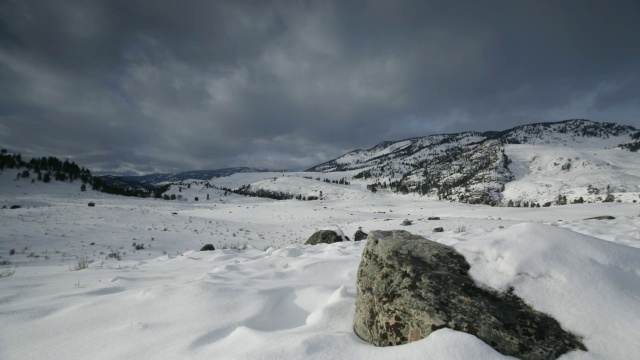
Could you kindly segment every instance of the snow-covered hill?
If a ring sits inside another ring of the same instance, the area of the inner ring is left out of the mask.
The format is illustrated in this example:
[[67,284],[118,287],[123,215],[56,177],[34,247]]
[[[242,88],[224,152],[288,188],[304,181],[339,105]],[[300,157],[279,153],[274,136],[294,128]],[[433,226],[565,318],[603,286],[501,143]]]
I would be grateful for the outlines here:
[[587,202],[603,202],[610,193],[614,201],[631,202],[640,202],[640,154],[614,149],[554,147],[537,145],[505,145],[505,152],[511,161],[509,168],[515,179],[506,184],[503,195],[506,200],[541,203],[555,201],[559,195],[566,196],[568,202],[582,201]]
[[[567,353],[560,359],[635,359],[640,351],[640,307],[636,306],[640,295],[640,210],[636,203],[598,203],[537,208],[507,208],[438,201],[413,194],[404,195],[383,191],[371,193],[359,179],[346,186],[323,180],[338,180],[352,173],[243,173],[211,180],[216,186],[234,188],[249,184],[253,187],[294,192],[323,191],[323,198],[316,201],[276,200],[228,194],[193,179],[181,190],[174,184],[170,190],[184,196],[185,201],[117,196],[89,190],[81,192],[79,182],[33,182],[0,172],[0,359],[135,359],[338,359],[346,357],[357,360],[390,359],[508,359],[472,335],[441,328],[424,339],[404,346],[378,348],[359,339],[352,330],[356,292],[355,283],[364,241],[312,246],[301,245],[314,231],[328,227],[340,228],[349,237],[356,231],[404,229],[458,249],[471,265],[470,274],[480,284],[502,291],[511,288],[530,305],[555,317],[564,328],[582,337],[588,350]],[[528,163],[532,158],[516,154],[523,145],[505,147],[513,166]],[[520,166],[513,184],[525,179],[538,168]],[[587,151],[571,164],[578,171],[577,161],[594,161]],[[211,252],[196,251],[208,242],[217,248]],[[609,220],[584,220],[601,214],[616,217]],[[404,219],[412,220],[413,226],[399,226]],[[87,268],[75,268],[85,258]],[[444,227],[444,232],[433,232],[433,227]]]
[[[511,201],[524,200],[538,204],[556,199],[558,195],[570,197],[582,193],[570,189],[589,185],[600,188],[600,201],[607,199],[606,192],[612,192],[614,200],[629,201],[638,200],[634,193],[638,192],[637,170],[640,166],[640,156],[635,152],[640,142],[640,131],[632,127],[609,123],[599,123],[586,120],[569,120],[553,123],[542,123],[519,126],[505,131],[475,132],[419,137],[395,142],[385,141],[368,150],[355,150],[335,159],[309,169],[318,172],[336,172],[359,170],[353,177],[367,181],[375,189],[386,188],[403,193],[413,192],[449,200],[473,203],[496,204],[507,204]],[[559,171],[554,170],[558,161],[566,162],[576,158],[583,159],[574,169],[559,167]],[[529,162],[534,156],[536,160],[535,168],[531,169],[521,161]],[[585,200],[598,201],[598,196],[581,197]],[[547,183],[535,180],[536,176],[547,179]],[[513,144],[527,145],[518,150]],[[609,160],[625,166],[609,164]],[[514,179],[521,184],[513,184]]]

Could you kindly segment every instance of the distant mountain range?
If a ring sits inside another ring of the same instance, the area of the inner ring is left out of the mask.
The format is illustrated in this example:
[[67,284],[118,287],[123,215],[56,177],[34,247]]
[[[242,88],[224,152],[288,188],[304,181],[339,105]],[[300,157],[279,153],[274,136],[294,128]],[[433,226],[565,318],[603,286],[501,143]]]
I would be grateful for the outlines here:
[[245,173],[266,172],[271,170],[258,169],[245,167],[235,167],[213,170],[201,170],[167,174],[165,173],[159,173],[137,176],[121,176],[111,175],[93,176],[100,180],[102,184],[115,188],[154,191],[161,185],[169,183],[176,183],[188,180],[203,180],[207,181],[215,178],[227,176],[237,173]]
[[[436,195],[442,199],[474,203],[497,204],[504,200],[502,193],[505,189],[505,185],[517,179],[510,167],[512,161],[508,155],[513,144],[531,145],[547,154],[557,147],[583,149],[618,149],[622,151],[637,151],[640,147],[640,131],[632,127],[610,123],[601,123],[580,119],[532,124],[515,127],[504,131],[470,132],[426,136],[397,141],[384,141],[369,149],[358,149],[307,170],[314,172],[329,172],[359,170],[353,177],[368,180],[373,191],[379,188],[388,188],[401,193],[415,192],[422,194]],[[519,171],[516,175],[521,178],[528,172]],[[632,182],[637,180],[634,175],[625,177]],[[627,188],[626,182],[620,188]]]
[[271,170],[259,169],[244,167],[231,167],[233,168],[228,168],[213,170],[207,170],[187,171],[185,172],[168,174],[160,173],[138,176],[124,176],[123,178],[145,184],[158,184],[166,182],[178,182],[192,179],[195,180],[209,180],[220,177],[227,176],[237,173],[264,172],[272,171]]
[[[494,205],[511,204],[531,206],[550,201],[556,197],[568,196],[567,201],[612,201],[617,198],[609,193],[640,193],[640,157],[636,153],[640,148],[640,131],[634,127],[610,123],[600,123],[582,119],[524,125],[501,131],[473,132],[432,135],[396,141],[384,141],[369,149],[354,150],[334,159],[310,168],[307,172],[349,172],[347,177],[364,180],[371,191],[386,189],[400,193],[415,193],[432,196],[445,200]],[[190,171],[171,174],[153,174],[141,176],[101,176],[100,180],[113,186],[124,188],[153,190],[164,184],[193,180],[205,181],[238,173],[253,173],[270,171],[245,167],[235,167],[215,170]],[[640,200],[627,196],[616,199],[623,201]]]

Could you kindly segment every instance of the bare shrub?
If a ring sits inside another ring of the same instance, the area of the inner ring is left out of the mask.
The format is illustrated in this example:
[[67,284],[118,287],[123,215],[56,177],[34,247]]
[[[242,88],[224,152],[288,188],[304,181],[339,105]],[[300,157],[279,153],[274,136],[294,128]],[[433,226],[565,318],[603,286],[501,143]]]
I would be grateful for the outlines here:
[[12,276],[15,272],[16,268],[10,269],[10,268],[2,271],[0,271],[0,278],[4,278]]
[[77,271],[88,268],[89,263],[89,259],[86,255],[82,255],[77,258],[75,263],[71,267],[70,265],[70,270],[75,271]]
[[467,231],[467,230],[466,226],[460,226],[455,229],[454,228],[454,233],[466,233]]

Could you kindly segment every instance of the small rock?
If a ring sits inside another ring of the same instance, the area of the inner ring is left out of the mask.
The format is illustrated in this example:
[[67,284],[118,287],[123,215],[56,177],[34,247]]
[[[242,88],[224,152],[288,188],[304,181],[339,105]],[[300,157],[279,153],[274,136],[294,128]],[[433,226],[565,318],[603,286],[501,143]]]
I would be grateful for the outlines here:
[[328,244],[338,242],[342,242],[343,238],[339,234],[332,230],[319,230],[312,235],[305,243],[305,245],[315,245],[323,243],[327,243]]
[[211,244],[207,244],[203,246],[200,250],[201,251],[214,251],[215,249],[213,245]]
[[95,207],[95,203],[93,202],[89,202],[88,205],[90,207]]
[[407,219],[406,219],[400,224],[403,226],[407,226],[412,225],[412,221],[411,221]]
[[18,209],[22,207],[19,205],[13,205],[9,208],[12,209]]
[[615,217],[606,215],[602,215],[604,216],[599,216],[583,219],[586,220],[593,220],[591,219],[598,220],[611,220],[615,219]]
[[359,241],[368,239],[367,238],[368,234],[364,232],[360,229],[359,229],[355,232],[354,237],[354,241]]
[[440,220],[440,217],[428,217],[427,221],[428,220]]
[[437,227],[433,229],[433,232],[444,232],[444,231],[443,227]]

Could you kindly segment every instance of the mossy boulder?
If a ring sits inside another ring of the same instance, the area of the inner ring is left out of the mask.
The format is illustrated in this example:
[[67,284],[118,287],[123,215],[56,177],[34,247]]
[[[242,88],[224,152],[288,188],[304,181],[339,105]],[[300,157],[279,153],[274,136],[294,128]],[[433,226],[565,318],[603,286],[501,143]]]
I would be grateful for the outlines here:
[[354,325],[355,332],[360,338],[377,346],[401,345],[422,339],[438,329],[447,328],[472,334],[503,354],[524,359],[554,359],[570,351],[577,349],[586,350],[578,337],[564,330],[555,319],[530,307],[512,292],[502,293],[477,287],[468,273],[470,266],[463,257],[452,248],[403,231],[370,231],[357,276],[357,294]]

